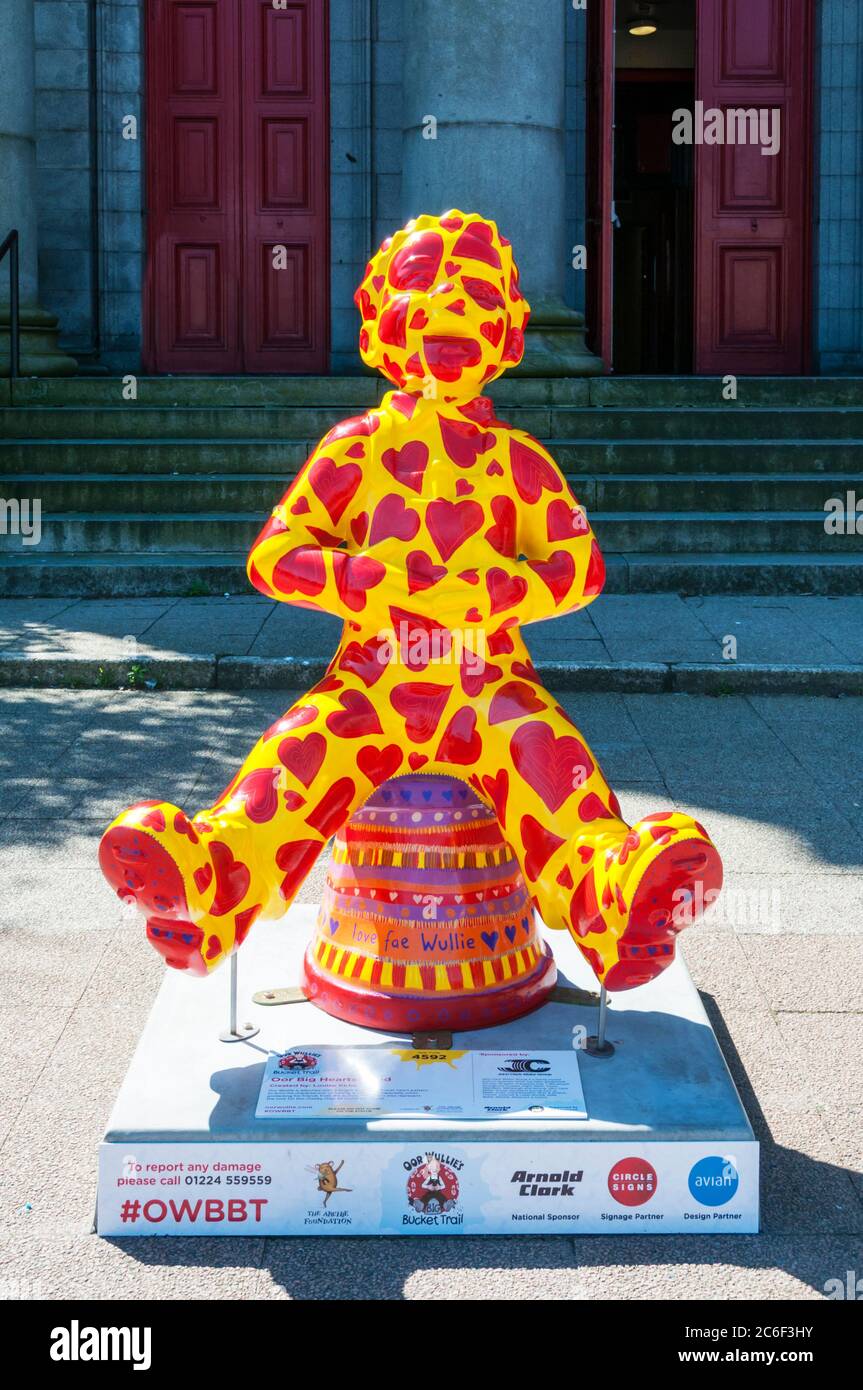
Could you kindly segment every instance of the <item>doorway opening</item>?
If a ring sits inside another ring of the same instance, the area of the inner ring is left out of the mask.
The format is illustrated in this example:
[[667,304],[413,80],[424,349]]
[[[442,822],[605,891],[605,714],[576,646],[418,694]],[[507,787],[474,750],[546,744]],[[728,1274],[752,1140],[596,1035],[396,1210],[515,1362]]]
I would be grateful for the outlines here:
[[693,147],[672,142],[673,113],[681,108],[693,108],[695,80],[695,7],[687,0],[667,0],[649,5],[617,0],[614,96],[613,371],[622,374],[685,374],[693,372],[694,224]]

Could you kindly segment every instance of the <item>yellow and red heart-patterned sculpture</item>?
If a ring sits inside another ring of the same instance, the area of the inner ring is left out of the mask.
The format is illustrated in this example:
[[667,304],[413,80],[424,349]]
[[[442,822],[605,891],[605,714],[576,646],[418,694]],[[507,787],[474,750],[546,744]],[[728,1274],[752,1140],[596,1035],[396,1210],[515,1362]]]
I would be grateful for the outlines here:
[[[651,980],[673,957],[677,932],[713,900],[721,882],[720,857],[703,827],[680,811],[660,811],[629,827],[589,745],[536,673],[522,634],[524,625],[575,611],[595,599],[603,585],[605,565],[587,518],[549,452],[525,430],[499,419],[484,386],[520,358],[528,312],[509,244],[488,219],[456,211],[420,217],[387,240],[369,264],[356,297],[362,316],[361,351],[396,387],[364,415],[337,423],[319,444],[266,523],[249,555],[248,572],[253,585],[271,598],[341,617],[344,633],[325,677],[267,730],[216,804],[191,818],[167,801],[142,802],[121,814],[104,835],[99,856],[109,882],[144,911],[150,943],[176,968],[206,975],[238,948],[255,920],[283,916],[327,840],[386,782],[409,773],[466,779],[516,858],[532,905],[550,927],[569,930],[598,979],[612,991]],[[311,952],[309,979],[333,975],[333,957]],[[485,981],[490,994],[507,986],[496,978]],[[525,1008],[542,996],[525,993]]]

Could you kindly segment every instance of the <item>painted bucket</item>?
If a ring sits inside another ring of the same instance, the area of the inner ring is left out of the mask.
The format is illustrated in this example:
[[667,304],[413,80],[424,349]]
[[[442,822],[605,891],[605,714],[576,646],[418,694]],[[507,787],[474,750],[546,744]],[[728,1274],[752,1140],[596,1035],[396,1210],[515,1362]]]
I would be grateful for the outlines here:
[[481,1028],[505,1022],[540,1007],[554,987],[557,973],[550,950],[538,935],[526,884],[493,812],[462,780],[448,776],[412,774],[395,778],[380,786],[337,833],[314,937],[306,951],[304,988],[315,1005],[346,1021],[385,1031],[411,1032]]

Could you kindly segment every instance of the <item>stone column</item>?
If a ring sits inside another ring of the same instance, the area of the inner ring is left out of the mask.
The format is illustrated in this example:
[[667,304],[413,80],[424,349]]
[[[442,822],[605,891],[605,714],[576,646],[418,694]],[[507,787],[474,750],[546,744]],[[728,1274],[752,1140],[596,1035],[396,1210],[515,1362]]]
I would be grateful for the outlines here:
[[[532,309],[521,373],[537,375],[591,374],[603,371],[601,361],[585,349],[583,316],[564,304],[564,285],[568,253],[565,230],[565,7],[561,0],[405,0],[403,32],[404,54],[402,196],[404,218],[455,207],[493,218],[514,247],[523,290]],[[432,116],[436,123],[435,138],[426,138]]]
[[[57,348],[57,320],[38,306],[38,239],[36,209],[36,165],[34,95],[34,0],[0,0],[0,242],[13,227],[19,231],[19,274],[21,317],[21,375],[65,375],[75,372],[78,363]],[[9,375],[9,256],[0,263],[0,376]]]

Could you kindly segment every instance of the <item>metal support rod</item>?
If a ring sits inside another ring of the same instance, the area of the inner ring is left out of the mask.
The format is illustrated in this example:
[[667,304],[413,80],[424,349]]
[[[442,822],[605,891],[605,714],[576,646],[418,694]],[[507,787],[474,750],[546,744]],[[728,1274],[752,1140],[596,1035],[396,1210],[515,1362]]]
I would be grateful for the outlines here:
[[607,1041],[606,1034],[608,1010],[607,991],[604,985],[601,985],[598,1009],[598,1015],[597,1034],[588,1037],[585,1044],[585,1050],[588,1055],[599,1058],[607,1058],[613,1056],[615,1051],[614,1045]]
[[607,1012],[607,990],[603,983],[600,990],[599,1013],[597,1039],[597,1048],[600,1052],[605,1050],[606,1042]]
[[231,957],[230,962],[230,1032],[235,1035],[237,1034],[237,1006],[238,984],[237,957],[235,952]]
[[233,1042],[250,1039],[258,1034],[260,1028],[250,1023],[238,1024],[238,977],[237,956],[235,951],[230,957],[229,1004],[229,1029],[219,1033],[220,1040],[224,1042]]

